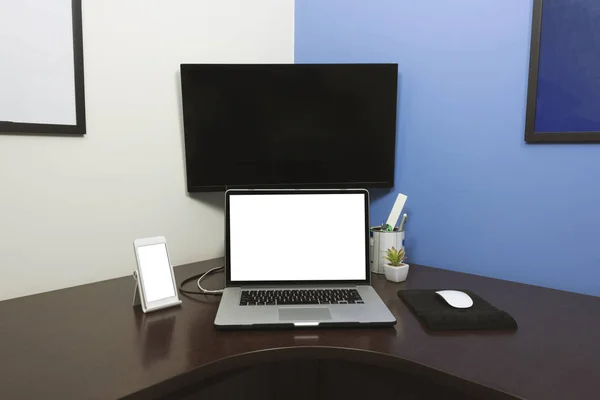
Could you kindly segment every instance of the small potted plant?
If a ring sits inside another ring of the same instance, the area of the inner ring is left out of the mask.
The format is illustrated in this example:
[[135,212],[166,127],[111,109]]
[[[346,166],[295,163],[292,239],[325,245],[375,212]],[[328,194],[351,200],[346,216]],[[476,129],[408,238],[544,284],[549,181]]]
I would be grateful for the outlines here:
[[402,282],[406,280],[409,270],[409,265],[402,262],[406,259],[405,251],[402,249],[397,250],[394,246],[393,248],[388,249],[386,254],[383,258],[388,262],[384,266],[384,271],[386,279],[393,282]]

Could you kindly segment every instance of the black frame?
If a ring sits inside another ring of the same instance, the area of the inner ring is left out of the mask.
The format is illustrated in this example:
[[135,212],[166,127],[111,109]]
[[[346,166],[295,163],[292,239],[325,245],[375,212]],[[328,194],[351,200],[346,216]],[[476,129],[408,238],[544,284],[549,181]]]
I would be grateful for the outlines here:
[[74,69],[75,91],[76,121],[75,125],[46,124],[0,121],[0,133],[21,134],[19,133],[30,134],[71,135],[84,135],[86,131],[85,106],[84,75],[83,48],[82,17],[82,11],[81,0],[72,0],[73,47],[74,53]]
[[[255,189],[231,189],[226,192],[225,207],[225,265],[226,287],[250,285],[255,286],[271,286],[284,285],[288,286],[303,285],[312,285],[316,286],[320,285],[343,284],[355,284],[366,285],[370,284],[370,273],[369,250],[370,230],[369,223],[370,219],[369,208],[370,200],[368,190],[364,189],[288,189],[271,190]],[[285,195],[302,194],[363,194],[365,198],[365,280],[337,280],[333,281],[329,280],[289,281],[231,281],[230,260],[230,197],[237,195],[260,195],[262,194],[287,194]]]
[[532,27],[530,57],[526,118],[525,137],[525,141],[530,144],[543,143],[600,143],[600,132],[535,132],[536,109],[538,76],[542,25],[543,4],[543,0],[534,0],[533,9]]

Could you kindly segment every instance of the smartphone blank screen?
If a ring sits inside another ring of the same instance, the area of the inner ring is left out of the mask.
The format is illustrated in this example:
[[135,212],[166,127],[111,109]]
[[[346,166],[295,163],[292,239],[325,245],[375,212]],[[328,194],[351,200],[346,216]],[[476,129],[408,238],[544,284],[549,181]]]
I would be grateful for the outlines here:
[[138,247],[138,252],[139,266],[145,293],[146,301],[151,302],[175,296],[174,286],[172,282],[172,276],[170,270],[170,266],[168,258],[166,245],[163,243],[156,244]]

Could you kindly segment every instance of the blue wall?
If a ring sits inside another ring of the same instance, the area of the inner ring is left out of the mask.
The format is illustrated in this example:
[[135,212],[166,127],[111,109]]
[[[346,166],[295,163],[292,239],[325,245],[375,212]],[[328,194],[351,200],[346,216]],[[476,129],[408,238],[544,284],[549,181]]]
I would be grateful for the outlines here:
[[[408,195],[407,246],[410,260],[417,263],[596,295],[600,295],[600,145],[526,145],[523,140],[532,2],[521,0],[356,0],[296,0],[295,62],[398,62],[401,76],[395,189]],[[372,224],[383,222],[394,200],[394,192],[377,193],[372,206]]]

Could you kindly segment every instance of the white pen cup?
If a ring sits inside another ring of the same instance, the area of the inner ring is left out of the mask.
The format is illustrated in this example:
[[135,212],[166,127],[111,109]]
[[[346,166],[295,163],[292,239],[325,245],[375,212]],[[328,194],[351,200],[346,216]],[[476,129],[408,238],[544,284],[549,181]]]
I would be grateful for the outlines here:
[[387,261],[383,258],[386,256],[387,250],[393,247],[397,249],[401,249],[405,250],[405,231],[392,231],[390,232],[382,230],[381,227],[372,227],[370,230],[370,236],[369,259],[371,272],[379,274],[384,274],[384,266]]

